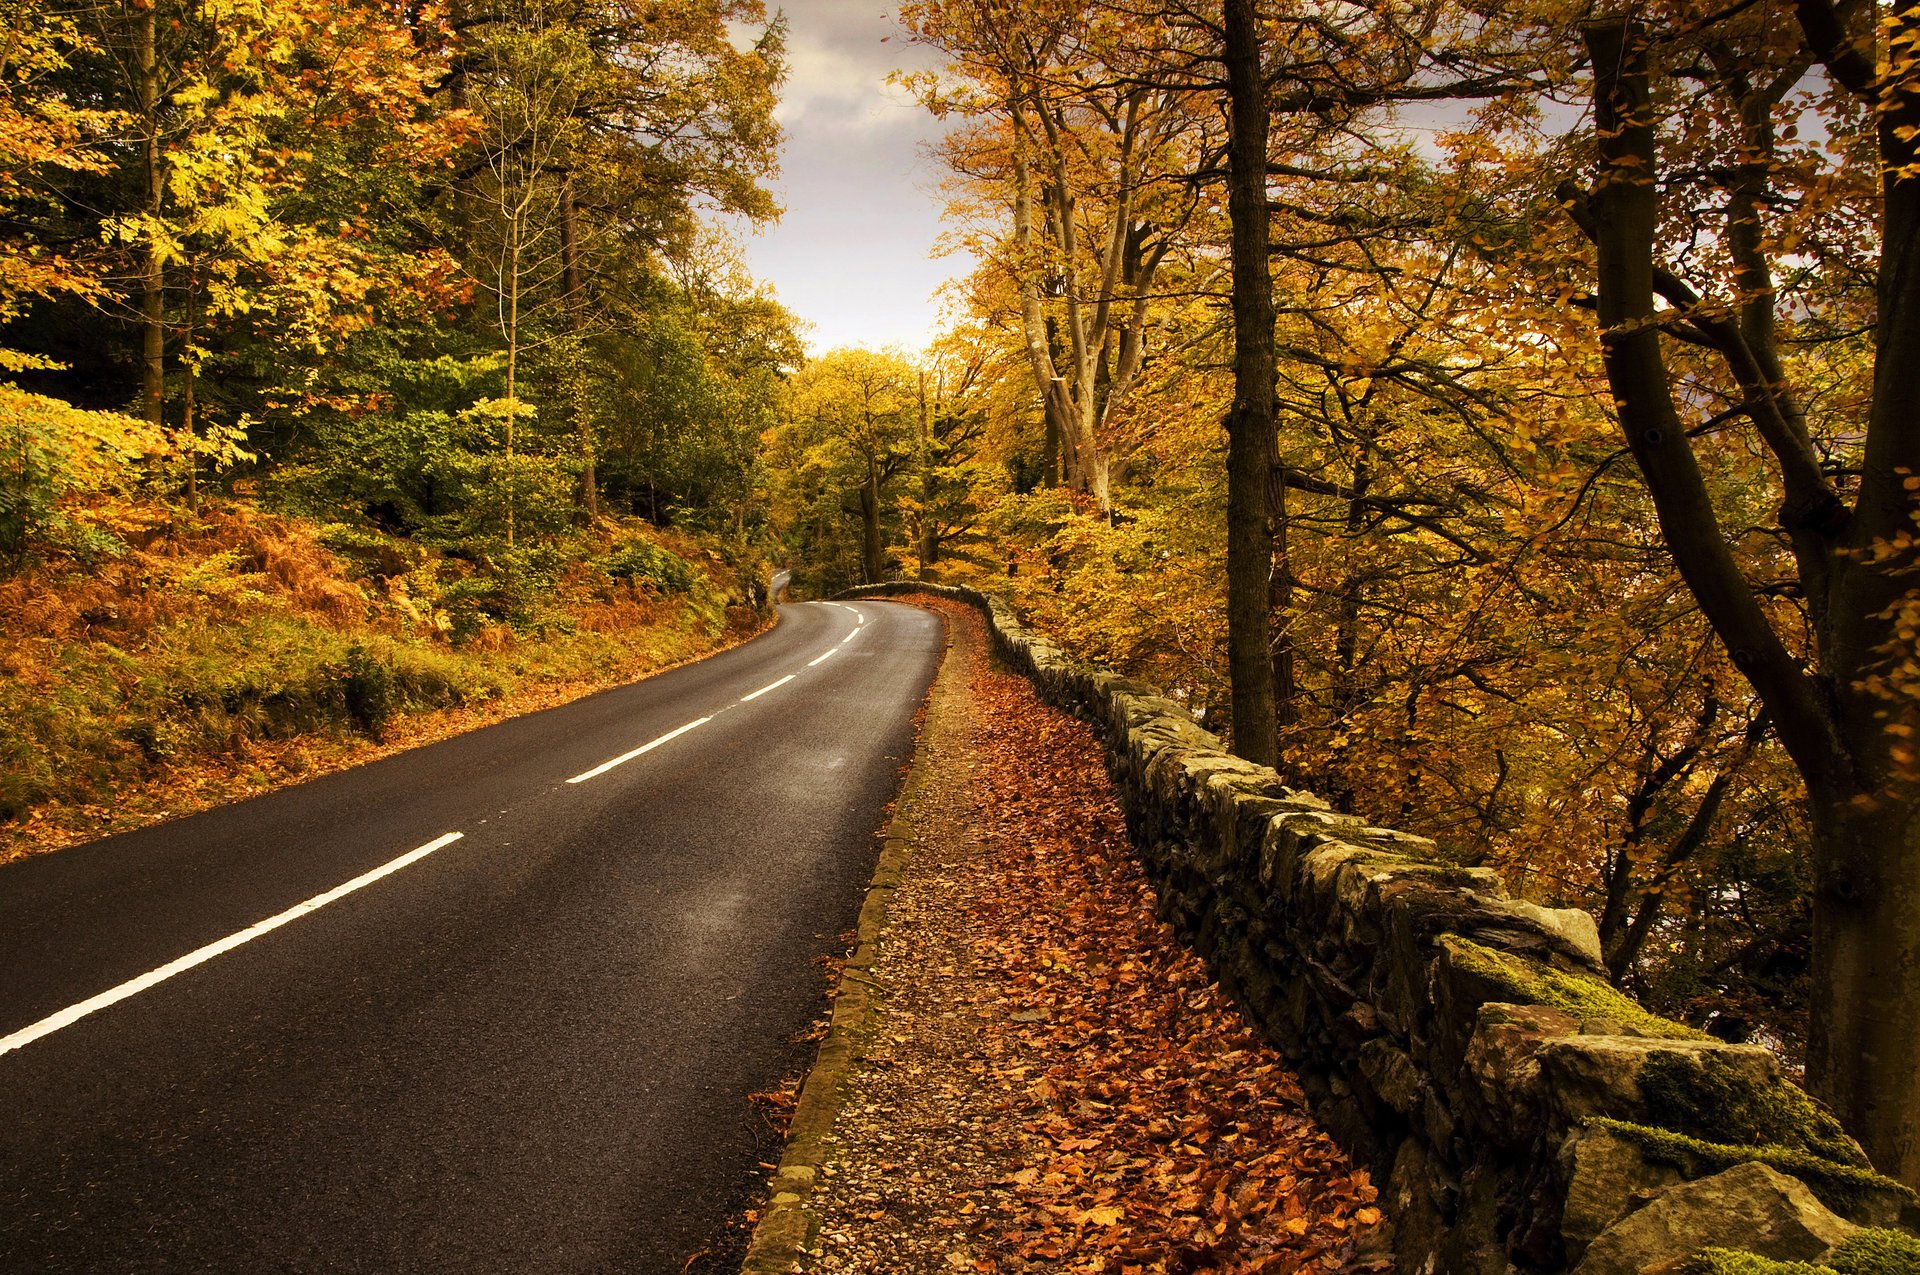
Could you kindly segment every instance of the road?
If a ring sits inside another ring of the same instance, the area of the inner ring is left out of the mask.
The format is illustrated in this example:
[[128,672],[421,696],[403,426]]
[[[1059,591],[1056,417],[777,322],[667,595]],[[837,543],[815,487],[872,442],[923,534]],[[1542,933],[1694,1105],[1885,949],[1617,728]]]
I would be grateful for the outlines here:
[[0,869],[0,1271],[682,1272],[738,1267],[738,1217],[779,1149],[747,1098],[804,1066],[810,1047],[793,1043],[822,1005],[821,957],[852,923],[943,638],[938,617],[894,603],[786,605],[776,629],[736,649],[632,685],[200,815]]

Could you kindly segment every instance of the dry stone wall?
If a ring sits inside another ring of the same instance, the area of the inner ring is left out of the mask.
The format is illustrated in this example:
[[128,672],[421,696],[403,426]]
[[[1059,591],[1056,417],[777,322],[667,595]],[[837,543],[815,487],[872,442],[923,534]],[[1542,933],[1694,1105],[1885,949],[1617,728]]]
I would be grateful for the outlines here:
[[1432,842],[1342,814],[1266,769],[1233,757],[1178,704],[1147,685],[1081,664],[1020,622],[1005,602],[965,589],[905,582],[860,588],[842,597],[934,592],[984,610],[1000,657],[1034,682],[1048,701],[1090,720],[1102,731],[1136,851],[1157,888],[1161,913],[1205,959],[1251,1021],[1286,1056],[1328,1128],[1377,1173],[1403,1275],[1507,1275],[1510,1271],[1612,1275],[1649,1270],[1713,1244],[1812,1261],[1828,1239],[1913,1220],[1911,1192],[1871,1172],[1857,1145],[1783,1075],[1769,1050],[1720,1042],[1652,1015],[1605,982],[1595,921],[1584,911],[1545,908],[1508,895],[1493,870],[1447,863]]

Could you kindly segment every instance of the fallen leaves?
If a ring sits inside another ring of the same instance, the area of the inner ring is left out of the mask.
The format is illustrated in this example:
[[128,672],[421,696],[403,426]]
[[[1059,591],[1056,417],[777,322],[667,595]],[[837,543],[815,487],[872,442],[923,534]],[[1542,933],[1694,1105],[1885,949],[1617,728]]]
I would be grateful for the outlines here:
[[927,757],[945,780],[914,813],[920,837],[882,943],[883,1023],[868,1046],[853,1100],[834,1131],[842,1153],[826,1191],[822,1271],[1068,1272],[1079,1275],[1308,1275],[1390,1269],[1367,1252],[1380,1218],[1374,1187],[1315,1124],[1275,1052],[1252,1035],[1199,962],[1155,917],[1153,893],[1133,860],[1099,744],[1087,726],[1039,703],[1025,679],[987,669],[978,618],[970,608],[944,606],[969,678],[960,708],[970,718],[963,738],[932,741]]

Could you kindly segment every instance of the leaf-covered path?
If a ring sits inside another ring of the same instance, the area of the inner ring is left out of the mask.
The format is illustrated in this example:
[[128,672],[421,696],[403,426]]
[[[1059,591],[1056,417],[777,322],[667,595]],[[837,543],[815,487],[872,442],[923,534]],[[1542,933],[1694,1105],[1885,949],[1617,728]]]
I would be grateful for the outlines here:
[[1098,743],[1086,725],[1041,704],[1025,680],[990,667],[977,614],[943,602],[953,640],[928,717],[918,761],[932,781],[908,786],[900,815],[913,847],[869,978],[878,993],[812,1202],[823,1218],[817,1245],[801,1268],[815,1272],[1319,1272],[1388,1270],[1367,1253],[1379,1219],[1374,1188],[1313,1123],[1276,1054],[1250,1035],[1202,966],[1154,916],[1152,892],[1130,855]]

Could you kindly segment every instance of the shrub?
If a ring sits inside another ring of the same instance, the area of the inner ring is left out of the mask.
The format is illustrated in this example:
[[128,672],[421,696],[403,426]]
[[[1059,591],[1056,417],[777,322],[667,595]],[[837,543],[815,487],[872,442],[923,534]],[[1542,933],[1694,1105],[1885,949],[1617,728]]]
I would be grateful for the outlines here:
[[620,540],[594,563],[608,576],[665,593],[685,594],[693,589],[697,578],[695,570],[686,560],[643,537],[635,536]]

